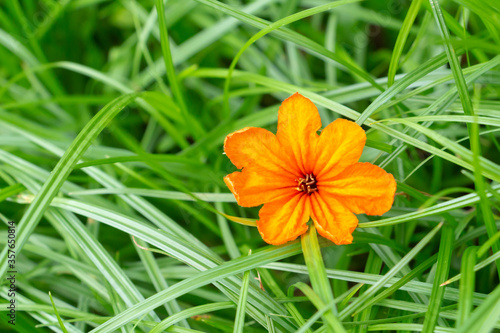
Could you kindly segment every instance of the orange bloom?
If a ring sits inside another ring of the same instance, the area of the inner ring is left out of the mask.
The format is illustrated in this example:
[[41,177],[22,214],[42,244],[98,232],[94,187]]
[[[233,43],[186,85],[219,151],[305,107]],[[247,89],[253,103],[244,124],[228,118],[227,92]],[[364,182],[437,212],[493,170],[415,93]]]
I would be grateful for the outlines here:
[[365,144],[366,136],[364,130],[356,123],[343,119],[337,119],[323,129],[320,136],[317,132],[321,127],[321,120],[316,107],[310,100],[297,93],[282,102],[278,115],[278,129],[276,135],[262,128],[246,127],[227,136],[224,145],[225,152],[234,165],[241,170],[227,175],[224,180],[240,206],[251,207],[264,204],[259,213],[258,229],[263,239],[270,244],[278,245],[295,239],[308,229],[307,223],[311,217],[319,234],[338,245],[352,243],[352,233],[357,226],[358,220],[355,214],[382,215],[390,209],[393,203],[396,187],[394,177],[379,167],[369,163],[358,162]]

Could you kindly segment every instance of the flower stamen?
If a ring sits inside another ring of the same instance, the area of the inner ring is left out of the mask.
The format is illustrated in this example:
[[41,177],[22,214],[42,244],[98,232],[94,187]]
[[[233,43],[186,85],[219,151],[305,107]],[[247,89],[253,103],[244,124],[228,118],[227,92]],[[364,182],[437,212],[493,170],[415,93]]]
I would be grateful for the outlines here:
[[307,194],[310,194],[318,190],[316,180],[313,174],[312,173],[305,175],[305,178],[300,178],[295,180],[298,182],[298,187],[295,189],[301,192],[307,192]]

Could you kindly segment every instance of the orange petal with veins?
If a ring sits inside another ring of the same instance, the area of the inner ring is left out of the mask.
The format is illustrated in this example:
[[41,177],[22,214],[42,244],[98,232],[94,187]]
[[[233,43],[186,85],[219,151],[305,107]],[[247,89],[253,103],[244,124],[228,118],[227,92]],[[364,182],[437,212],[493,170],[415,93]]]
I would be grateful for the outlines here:
[[224,144],[224,151],[231,161],[238,169],[245,168],[251,168],[255,173],[264,170],[283,176],[287,176],[295,179],[300,173],[297,167],[290,158],[284,152],[280,143],[274,134],[262,128],[252,127],[247,127],[227,135]]
[[348,166],[357,162],[361,156],[366,140],[366,135],[363,129],[358,125],[351,121],[343,119],[338,119],[331,123],[321,132],[316,149],[315,162],[313,174],[319,179],[328,179],[333,177],[341,172]]
[[334,179],[326,181],[321,181],[318,185],[322,193],[326,192],[332,195],[341,203],[354,213],[359,214],[363,213],[371,215],[381,215],[388,211],[392,206],[394,199],[396,188],[396,183],[393,176],[379,167],[369,163],[357,163],[348,167],[341,173],[337,175]]
[[224,177],[224,181],[235,197],[239,205],[245,207],[251,207],[256,206],[279,199],[285,196],[298,193],[294,179],[275,174],[266,170],[261,170],[257,173],[246,167],[240,172],[234,172]]
[[307,225],[310,215],[310,204],[309,195],[298,192],[295,194],[265,204],[259,213],[260,220],[257,223],[258,230],[262,237],[268,244],[279,245],[295,239],[302,234],[307,231]]
[[285,154],[279,142],[274,134],[262,128],[248,127],[228,135],[225,140],[224,149],[226,154],[236,167],[244,169],[240,172],[235,172],[225,177],[224,181],[234,195],[239,205],[246,207],[257,206],[267,202],[275,200],[295,192],[296,180],[300,174],[297,167],[291,162],[289,157]]
[[315,148],[318,137],[317,131],[321,128],[321,120],[317,108],[310,100],[299,94],[296,93],[281,103],[278,114],[278,127],[276,136],[286,152],[296,164],[304,176],[311,172],[314,165],[314,160]]
[[316,228],[319,234],[335,243],[336,245],[351,244],[353,238],[352,233],[358,224],[358,219],[350,210],[339,202],[336,198],[329,194],[320,190],[321,195],[314,193],[311,197],[311,206],[312,212],[311,216],[314,222]]

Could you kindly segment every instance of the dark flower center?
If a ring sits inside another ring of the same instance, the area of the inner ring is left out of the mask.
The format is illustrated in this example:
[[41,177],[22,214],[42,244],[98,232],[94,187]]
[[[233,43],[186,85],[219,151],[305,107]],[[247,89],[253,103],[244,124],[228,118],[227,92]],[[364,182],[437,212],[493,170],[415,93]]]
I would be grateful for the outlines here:
[[317,185],[316,179],[312,173],[305,175],[305,178],[300,178],[295,180],[298,182],[298,187],[296,187],[296,190],[310,194],[318,190]]

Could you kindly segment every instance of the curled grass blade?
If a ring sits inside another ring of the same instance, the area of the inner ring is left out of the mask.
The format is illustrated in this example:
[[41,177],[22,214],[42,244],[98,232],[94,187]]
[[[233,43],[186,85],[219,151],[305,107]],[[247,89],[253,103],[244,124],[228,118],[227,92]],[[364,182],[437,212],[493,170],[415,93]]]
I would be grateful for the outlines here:
[[362,0],[340,0],[334,2],[308,9],[292,15],[288,16],[270,24],[270,25],[260,31],[250,38],[238,52],[231,62],[225,82],[224,87],[224,104],[226,118],[229,114],[229,106],[228,102],[229,94],[229,88],[232,75],[237,63],[244,51],[259,39],[275,30],[299,20],[331,9],[343,5],[360,1]]
[[399,64],[401,55],[403,51],[404,46],[408,37],[410,30],[413,24],[422,4],[423,0],[416,0],[411,2],[411,4],[407,14],[405,17],[402,27],[399,32],[392,54],[387,75],[389,88],[394,82],[394,78],[396,74]]
[[[305,50],[314,54],[319,55],[325,60],[337,62],[347,69],[349,73],[355,74],[367,81],[379,90],[384,90],[370,75],[358,66],[351,60],[341,55],[328,50],[325,47],[298,33],[284,28],[279,28],[273,32],[279,38],[296,44]],[[248,14],[218,1],[212,0],[195,0],[198,2],[209,6],[234,17],[235,18],[260,29],[266,28],[269,24],[269,22],[253,15]]]

